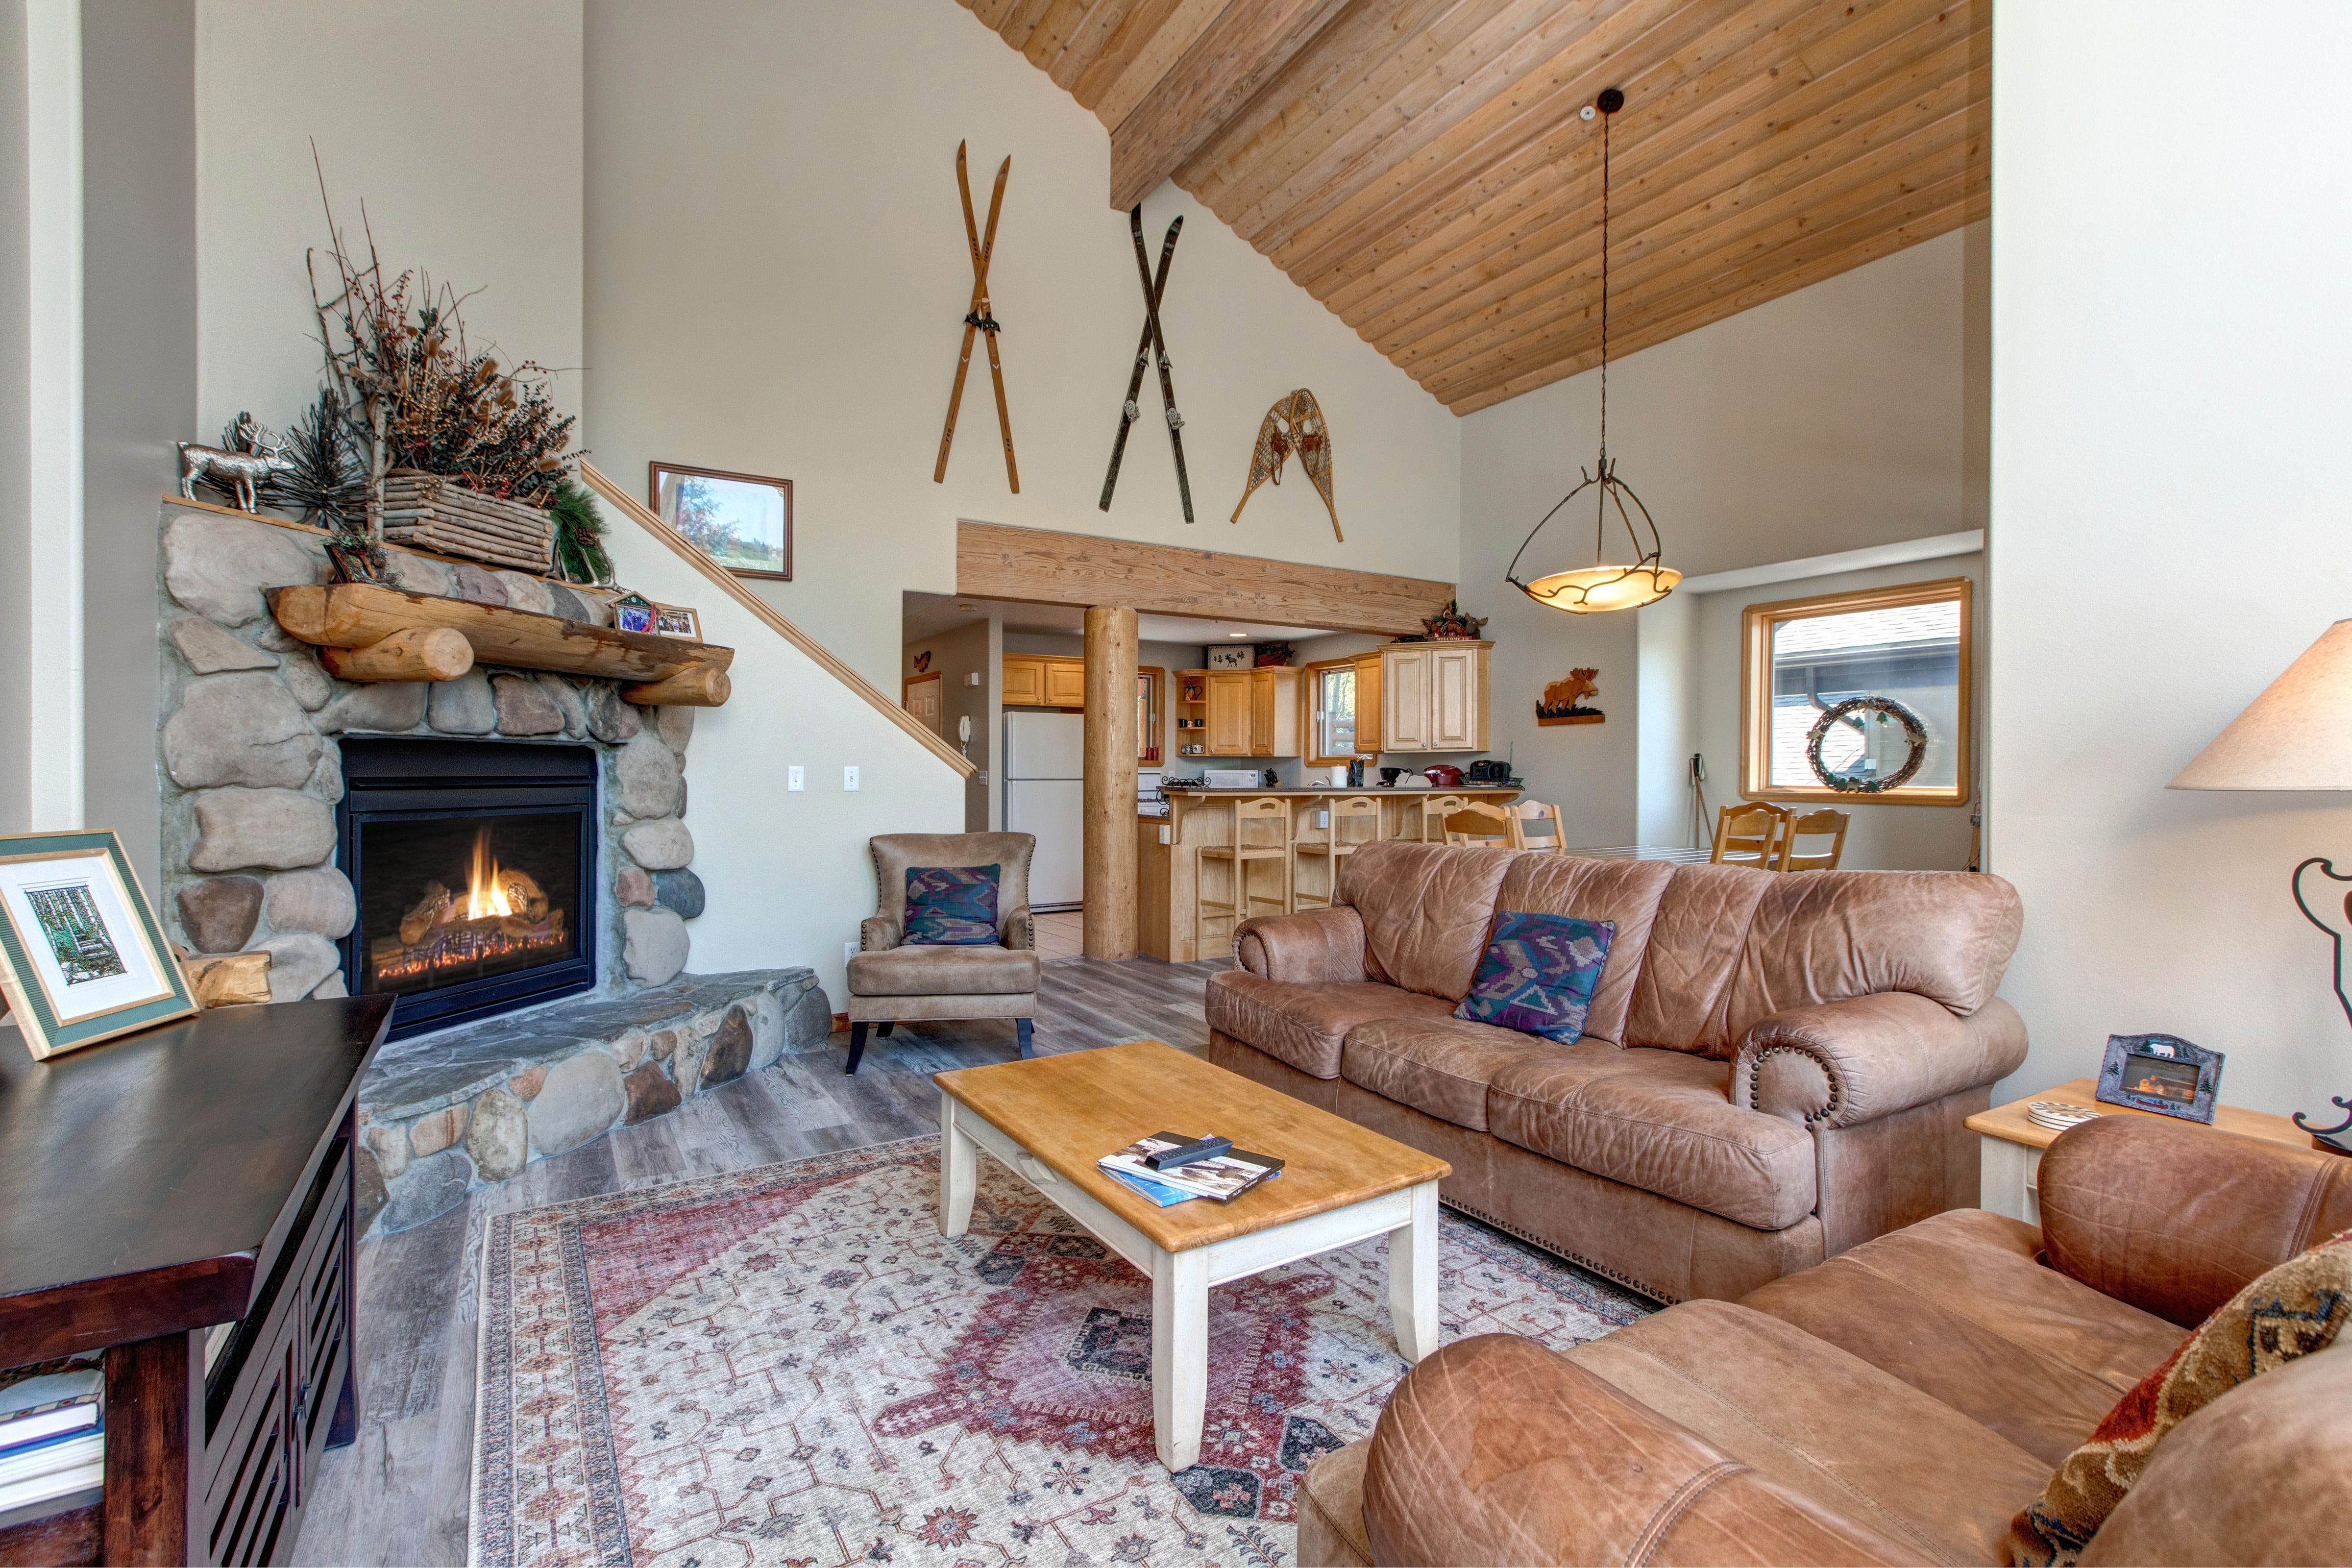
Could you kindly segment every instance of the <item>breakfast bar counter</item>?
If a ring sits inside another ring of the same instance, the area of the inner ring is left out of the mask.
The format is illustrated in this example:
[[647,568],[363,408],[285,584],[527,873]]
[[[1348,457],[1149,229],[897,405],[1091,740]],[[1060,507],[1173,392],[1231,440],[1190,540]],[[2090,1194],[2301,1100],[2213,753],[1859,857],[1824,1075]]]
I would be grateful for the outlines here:
[[[1226,956],[1231,952],[1224,921],[1218,919],[1209,926],[1209,951],[1202,951],[1194,922],[1201,847],[1234,844],[1236,805],[1274,796],[1289,804],[1291,842],[1320,841],[1328,828],[1323,815],[1334,801],[1365,796],[1379,805],[1379,837],[1419,839],[1424,802],[1443,795],[1501,805],[1522,793],[1515,786],[1489,784],[1444,788],[1327,787],[1219,789],[1178,787],[1165,791],[1171,811],[1167,818],[1139,816],[1139,952],[1169,963]],[[1297,856],[1297,891],[1319,902],[1328,891],[1327,856]],[[1213,879],[1229,874],[1225,865],[1212,861]],[[1275,877],[1270,868],[1259,879],[1270,886]]]

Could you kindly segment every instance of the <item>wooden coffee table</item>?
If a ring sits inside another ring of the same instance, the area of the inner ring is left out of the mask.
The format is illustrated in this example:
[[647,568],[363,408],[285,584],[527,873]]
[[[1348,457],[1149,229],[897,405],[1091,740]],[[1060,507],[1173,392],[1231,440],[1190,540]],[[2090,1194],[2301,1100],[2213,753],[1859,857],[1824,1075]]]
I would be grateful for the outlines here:
[[[1450,1164],[1154,1040],[941,1073],[940,1230],[951,1237],[968,1231],[975,1191],[977,1150],[984,1148],[1152,1281],[1152,1378],[1156,1450],[1171,1472],[1198,1462],[1206,1391],[1207,1296],[1210,1287],[1379,1235],[1389,1234],[1390,1316],[1402,1355],[1415,1363],[1437,1347],[1438,1184]],[[1098,1170],[1098,1158],[1160,1130],[1225,1136],[1240,1148],[1285,1159],[1284,1172],[1225,1204],[1204,1198],[1162,1209]]]

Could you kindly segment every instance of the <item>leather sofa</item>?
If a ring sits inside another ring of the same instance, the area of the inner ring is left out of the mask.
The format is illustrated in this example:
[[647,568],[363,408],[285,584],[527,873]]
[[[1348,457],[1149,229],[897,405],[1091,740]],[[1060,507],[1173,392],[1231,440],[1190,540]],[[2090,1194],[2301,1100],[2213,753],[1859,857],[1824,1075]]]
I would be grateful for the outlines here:
[[[2018,896],[2000,878],[1970,872],[1790,872],[1385,841],[1349,855],[1335,908],[1246,921],[1236,930],[1237,969],[1211,975],[1205,994],[1211,1058],[1222,1066],[1452,1163],[1443,1200],[1661,1300],[1731,1299],[1931,1214],[1977,1202],[1979,1139],[1961,1125],[2026,1054],[2023,1021],[1995,992],[2021,926]],[[1616,931],[1581,1038],[1568,1046],[1450,1016],[1469,985],[1497,909],[1612,921]]]
[[[1028,877],[1036,840],[1027,833],[879,835],[869,840],[877,885],[877,913],[860,923],[860,949],[846,961],[847,1013],[852,1038],[845,1072],[855,1075],[863,1058],[869,1026],[887,1039],[897,1022],[1000,1018],[1015,1022],[1020,1057],[1033,1058],[1032,1022],[1041,971],[1028,901]],[[907,872],[911,868],[984,866],[998,865],[998,942],[990,944],[939,945],[905,943]]]
[[[1759,1289],[1741,1302],[1688,1301],[1559,1355],[1514,1335],[1484,1335],[1441,1348],[1391,1393],[1372,1436],[1318,1459],[1302,1484],[1298,1548],[1302,1568],[1348,1564],[1696,1563],[2007,1563],[2008,1525],[2125,1393],[2167,1360],[2195,1324],[2266,1269],[2352,1225],[2352,1160],[2144,1118],[2113,1116],[2065,1132],[2040,1164],[2042,1229],[1976,1209],[1940,1214]],[[2240,1384],[2166,1435],[2139,1481],[2089,1542],[2083,1563],[2343,1563],[2352,1544],[2352,1334]]]

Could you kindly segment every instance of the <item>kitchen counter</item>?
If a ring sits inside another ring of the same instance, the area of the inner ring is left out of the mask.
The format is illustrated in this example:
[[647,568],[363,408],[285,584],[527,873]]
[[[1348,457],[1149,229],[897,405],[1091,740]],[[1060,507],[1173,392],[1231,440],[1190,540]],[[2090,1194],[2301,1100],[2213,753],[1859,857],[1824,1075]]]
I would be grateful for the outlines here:
[[1521,784],[1465,784],[1458,786],[1402,787],[1369,784],[1360,787],[1320,786],[1218,788],[1179,786],[1162,792],[1171,796],[1179,795],[1194,797],[1308,797],[1369,795],[1406,797],[1427,794],[1453,794],[1465,796],[1496,795],[1515,795],[1521,793]]

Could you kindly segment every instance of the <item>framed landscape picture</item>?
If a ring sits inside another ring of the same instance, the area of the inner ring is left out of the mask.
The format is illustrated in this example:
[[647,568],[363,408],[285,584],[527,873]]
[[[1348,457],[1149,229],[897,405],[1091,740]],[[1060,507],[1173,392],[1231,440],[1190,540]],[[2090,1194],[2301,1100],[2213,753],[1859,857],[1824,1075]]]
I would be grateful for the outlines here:
[[658,518],[740,577],[792,579],[793,486],[791,480],[656,462],[650,463],[650,507]]
[[112,831],[0,837],[0,984],[19,1031],[36,1059],[194,1014],[198,1005]]

